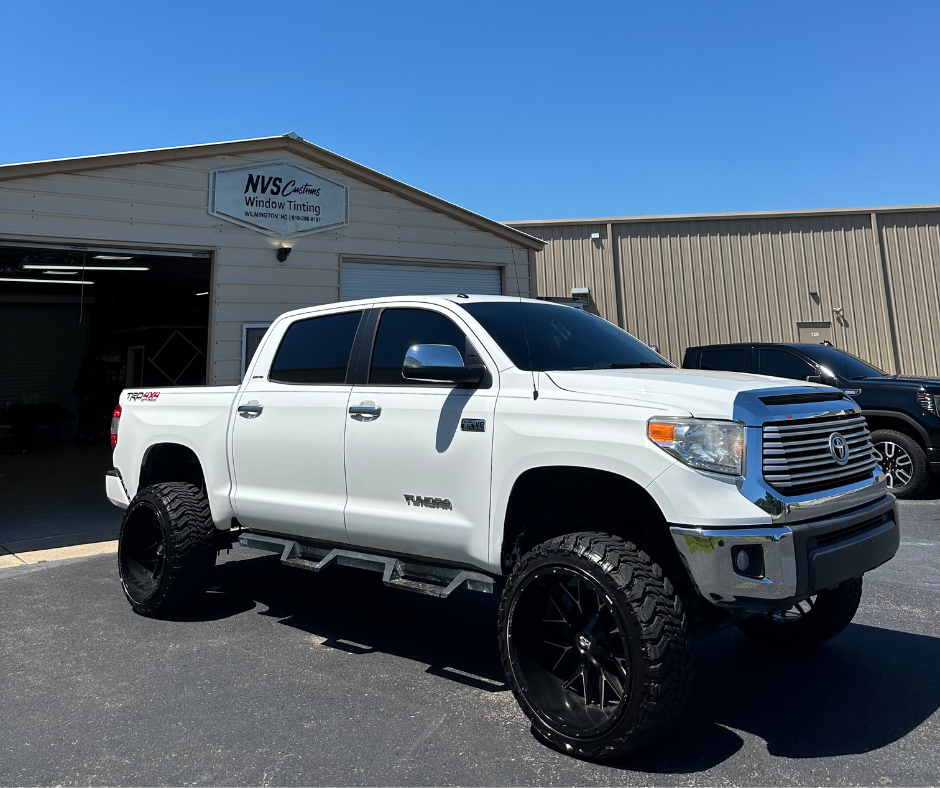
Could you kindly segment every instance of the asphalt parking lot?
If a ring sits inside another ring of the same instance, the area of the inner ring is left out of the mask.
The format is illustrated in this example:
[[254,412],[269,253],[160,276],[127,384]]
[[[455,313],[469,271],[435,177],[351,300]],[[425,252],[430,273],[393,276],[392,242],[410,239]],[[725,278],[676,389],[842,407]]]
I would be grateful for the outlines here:
[[940,500],[902,502],[902,547],[896,559],[867,576],[861,611],[847,632],[808,657],[765,654],[734,629],[697,640],[694,689],[682,720],[664,740],[618,764],[601,766],[559,755],[536,740],[504,682],[495,647],[495,598],[462,591],[446,602],[384,587],[373,573],[338,568],[319,575],[281,567],[276,556],[238,548],[221,558],[216,587],[198,612],[171,622],[135,616],[120,594],[114,554],[0,569],[0,783],[7,785],[187,785],[191,784],[566,785],[933,785],[940,781],[940,631]]

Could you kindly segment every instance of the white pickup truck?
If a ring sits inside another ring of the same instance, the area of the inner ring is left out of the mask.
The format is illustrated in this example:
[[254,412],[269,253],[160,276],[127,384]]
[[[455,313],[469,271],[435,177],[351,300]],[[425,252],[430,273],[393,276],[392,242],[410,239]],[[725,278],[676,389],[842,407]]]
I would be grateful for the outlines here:
[[677,717],[691,680],[690,626],[729,622],[764,644],[778,648],[814,646],[846,628],[858,608],[863,574],[890,559],[899,547],[898,516],[857,406],[838,389],[754,375],[675,368],[645,345],[606,321],[569,307],[531,300],[463,295],[386,298],[303,309],[284,314],[270,326],[240,386],[123,391],[113,418],[114,469],[105,478],[109,500],[126,509],[120,536],[119,565],[125,595],[138,613],[158,617],[192,604],[209,588],[217,551],[236,542],[277,552],[289,566],[318,571],[338,563],[381,571],[388,586],[446,597],[456,589],[500,593],[499,642],[507,681],[538,732],[561,750],[593,759],[616,756],[647,742]]

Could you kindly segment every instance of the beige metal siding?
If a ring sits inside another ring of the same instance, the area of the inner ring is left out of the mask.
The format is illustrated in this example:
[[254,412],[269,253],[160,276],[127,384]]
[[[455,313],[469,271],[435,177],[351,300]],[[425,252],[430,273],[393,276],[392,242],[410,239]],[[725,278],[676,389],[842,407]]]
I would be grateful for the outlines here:
[[[505,292],[529,294],[528,256],[526,248],[390,193],[288,151],[261,151],[240,155],[230,155],[154,163],[137,163],[64,174],[52,174],[0,181],[0,239],[142,247],[206,250],[214,253],[214,306],[210,340],[211,378],[216,383],[238,382],[240,374],[242,322],[267,322],[289,309],[338,301],[340,258],[396,262],[436,262],[505,267]],[[208,177],[211,169],[284,157],[350,188],[350,224],[333,232],[308,235],[288,242],[293,251],[284,265],[277,262],[274,251],[282,242],[207,214]]]
[[[940,352],[934,330],[940,309],[940,211],[879,213],[885,264],[872,225],[872,213],[859,210],[770,216],[670,218],[659,220],[609,220],[614,247],[609,254],[606,222],[511,225],[548,242],[544,250],[535,254],[539,296],[569,295],[572,287],[589,286],[603,316],[660,349],[669,358],[680,364],[686,347],[699,344],[744,341],[798,341],[797,322],[831,322],[835,344],[889,371],[937,375],[940,370]],[[615,260],[620,281],[623,319],[617,319]],[[895,362],[891,312],[900,347],[900,366]],[[589,239],[592,232],[601,233],[601,243]]]
[[940,372],[940,268],[940,212],[899,213],[878,215],[897,333],[898,347],[902,370],[909,374],[937,376]]
[[[796,342],[798,321],[831,321],[837,345],[882,365],[892,366],[888,324],[868,216],[820,217],[781,219],[679,222],[618,225],[626,330],[658,346],[667,357],[680,363],[686,347],[697,344],[745,341]],[[832,309],[842,307],[845,319],[839,320]],[[818,304],[811,291],[819,295]]]
[[[614,323],[618,323],[615,285],[612,258],[612,241],[608,236],[608,224],[563,226],[519,226],[515,228],[548,242],[545,249],[536,253],[537,268],[536,275],[539,285],[538,294],[544,296],[570,296],[572,287],[589,287],[601,316]],[[594,232],[600,234],[598,239],[590,238]]]

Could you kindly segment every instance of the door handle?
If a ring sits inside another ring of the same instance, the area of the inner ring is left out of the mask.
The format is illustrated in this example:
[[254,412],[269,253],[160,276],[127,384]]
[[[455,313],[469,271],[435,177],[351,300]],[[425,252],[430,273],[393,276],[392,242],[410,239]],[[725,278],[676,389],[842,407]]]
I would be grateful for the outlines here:
[[247,404],[239,405],[237,409],[239,415],[245,418],[251,419],[260,416],[264,407],[256,402],[250,402]]
[[357,406],[349,406],[348,411],[353,417],[358,416],[368,416],[373,417],[373,419],[377,418],[381,415],[382,409],[380,406],[376,406],[372,403],[363,403]]

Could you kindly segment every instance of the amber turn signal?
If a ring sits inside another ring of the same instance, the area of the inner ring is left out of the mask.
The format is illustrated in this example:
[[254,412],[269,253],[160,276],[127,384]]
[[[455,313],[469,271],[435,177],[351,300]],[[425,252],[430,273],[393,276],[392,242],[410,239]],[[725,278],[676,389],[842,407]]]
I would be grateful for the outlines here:
[[660,423],[650,422],[648,425],[648,434],[649,438],[658,443],[669,442],[673,442],[675,438],[675,424],[669,423]]

